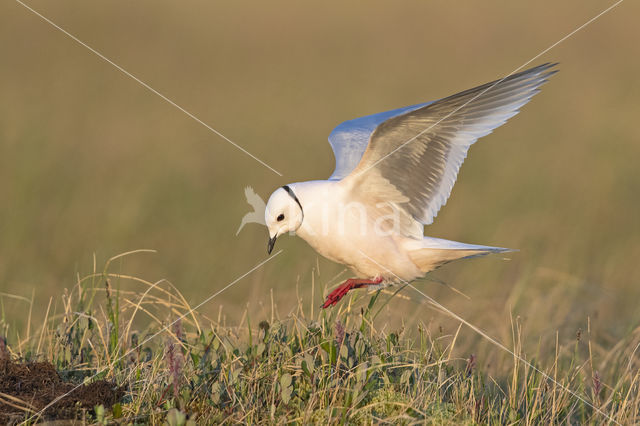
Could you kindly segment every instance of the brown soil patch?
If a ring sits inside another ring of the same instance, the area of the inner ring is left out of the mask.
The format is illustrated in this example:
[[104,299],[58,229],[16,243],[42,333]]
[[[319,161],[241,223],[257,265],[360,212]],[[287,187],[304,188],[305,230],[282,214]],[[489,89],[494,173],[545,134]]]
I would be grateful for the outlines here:
[[[0,424],[18,423],[27,417],[38,412],[55,399],[74,389],[77,385],[62,380],[51,363],[46,362],[16,363],[6,359],[0,359]],[[108,410],[124,396],[124,389],[104,380],[100,380],[87,385],[82,385],[68,395],[65,396],[44,412],[40,420],[81,419],[87,411],[91,412],[96,405],[102,405]]]

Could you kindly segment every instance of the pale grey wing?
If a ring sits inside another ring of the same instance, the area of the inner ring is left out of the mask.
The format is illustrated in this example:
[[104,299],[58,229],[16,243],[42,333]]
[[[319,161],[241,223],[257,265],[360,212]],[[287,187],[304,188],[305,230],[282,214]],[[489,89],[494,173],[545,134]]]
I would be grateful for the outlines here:
[[370,142],[357,167],[345,180],[353,180],[355,190],[368,200],[387,201],[407,212],[414,219],[424,225],[430,224],[442,206],[446,203],[468,149],[477,139],[490,133],[512,116],[538,92],[538,88],[556,71],[550,69],[557,64],[544,64],[501,80],[483,85],[434,102],[426,106],[389,119],[379,125],[371,135]]
[[414,105],[371,115],[343,122],[332,131],[329,137],[329,142],[333,150],[336,162],[336,168],[328,180],[339,180],[348,175],[359,163],[366,149],[373,131],[382,123],[391,118],[414,110],[428,105],[430,103],[421,103],[423,104]]

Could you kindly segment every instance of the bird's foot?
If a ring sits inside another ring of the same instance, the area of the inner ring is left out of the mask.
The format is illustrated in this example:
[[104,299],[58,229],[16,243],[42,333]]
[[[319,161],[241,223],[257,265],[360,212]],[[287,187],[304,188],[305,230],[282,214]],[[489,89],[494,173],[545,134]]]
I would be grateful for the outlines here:
[[350,290],[369,286],[370,285],[376,285],[382,283],[382,278],[380,277],[372,280],[364,279],[349,279],[339,286],[328,295],[326,299],[321,308],[325,309],[326,308],[334,305],[344,297]]

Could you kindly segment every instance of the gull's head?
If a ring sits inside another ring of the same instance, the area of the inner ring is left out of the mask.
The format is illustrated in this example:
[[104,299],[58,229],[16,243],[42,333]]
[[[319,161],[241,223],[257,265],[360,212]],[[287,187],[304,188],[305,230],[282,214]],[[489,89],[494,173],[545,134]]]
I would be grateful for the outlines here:
[[289,186],[284,186],[273,192],[268,201],[265,212],[265,222],[268,228],[269,234],[268,253],[270,254],[273,249],[277,237],[288,232],[294,232],[301,226],[304,216],[301,204],[294,192]]

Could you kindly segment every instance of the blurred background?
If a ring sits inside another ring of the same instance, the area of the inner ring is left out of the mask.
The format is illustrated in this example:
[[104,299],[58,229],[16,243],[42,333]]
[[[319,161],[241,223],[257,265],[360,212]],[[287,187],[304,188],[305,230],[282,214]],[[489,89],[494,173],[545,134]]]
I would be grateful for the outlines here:
[[[251,210],[242,190],[250,185],[266,200],[274,188],[290,182],[327,178],[335,162],[326,138],[335,125],[348,119],[443,97],[506,75],[599,13],[614,2],[580,1],[529,3],[498,1],[453,4],[449,2],[294,2],[126,1],[92,2],[36,0],[29,5],[273,167],[284,176],[279,177],[14,1],[2,2],[0,12],[0,286],[3,319],[19,325],[29,304],[6,295],[35,296],[33,320],[41,319],[51,296],[58,305],[60,295],[93,269],[94,255],[99,271],[109,257],[134,249],[156,249],[156,254],[138,254],[116,262],[110,270],[153,280],[168,279],[195,305],[266,258],[267,229],[251,223],[235,235],[243,215]],[[558,61],[560,71],[518,116],[472,147],[448,203],[425,234],[465,242],[517,248],[506,262],[499,255],[451,264],[432,275],[468,295],[468,299],[433,281],[417,282],[418,288],[504,342],[511,340],[511,317],[519,319],[532,345],[549,340],[571,341],[590,318],[592,335],[604,346],[627,333],[640,322],[640,170],[640,101],[640,3],[627,1],[533,62]],[[321,303],[323,290],[350,276],[342,267],[320,257],[300,239],[288,237],[277,240],[283,253],[202,307],[201,311],[215,316],[221,305],[229,323],[238,322],[248,306],[255,320],[270,316],[271,299],[282,317],[296,307],[298,294],[306,310]],[[390,329],[423,322],[445,333],[455,332],[457,323],[423,305],[420,296],[408,288],[388,304],[379,319]],[[465,329],[462,340],[474,345],[479,337]]]

